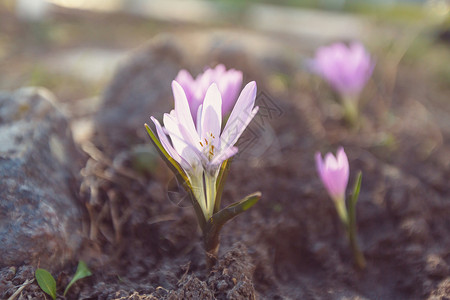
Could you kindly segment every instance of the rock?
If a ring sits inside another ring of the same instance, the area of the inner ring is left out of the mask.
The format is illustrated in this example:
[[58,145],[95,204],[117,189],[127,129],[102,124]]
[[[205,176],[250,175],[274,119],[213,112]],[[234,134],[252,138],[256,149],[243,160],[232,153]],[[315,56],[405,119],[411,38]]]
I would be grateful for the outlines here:
[[23,88],[11,93],[0,93],[0,258],[0,267],[23,264],[33,264],[51,270],[58,269],[66,262],[73,258],[81,243],[82,221],[83,216],[82,205],[76,194],[80,183],[77,177],[83,158],[76,148],[65,116],[56,107],[52,96],[47,90],[36,88]]
[[183,68],[181,51],[172,39],[163,37],[153,41],[150,45],[140,50],[118,69],[112,81],[105,91],[101,103],[101,107],[95,122],[98,135],[97,141],[106,153],[111,153],[112,149],[119,150],[127,149],[131,145],[148,141],[144,123],[150,123],[150,116],[161,117],[164,112],[168,112],[173,105],[173,99],[171,89],[171,83],[175,78],[179,70]]

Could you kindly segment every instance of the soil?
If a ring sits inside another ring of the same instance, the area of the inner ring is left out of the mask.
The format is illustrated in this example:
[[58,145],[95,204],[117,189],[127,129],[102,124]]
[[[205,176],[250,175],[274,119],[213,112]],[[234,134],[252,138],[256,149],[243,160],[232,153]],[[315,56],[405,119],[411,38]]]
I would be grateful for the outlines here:
[[[206,272],[200,234],[193,209],[186,198],[179,203],[168,199],[166,190],[172,174],[159,160],[149,173],[132,167],[132,152],[128,149],[97,149],[94,138],[86,151],[88,159],[83,170],[82,196],[91,215],[91,225],[80,258],[87,262],[94,275],[81,280],[71,288],[66,299],[450,299],[450,129],[448,121],[450,117],[449,87],[438,83],[431,74],[418,65],[401,65],[397,71],[397,81],[392,91],[386,89],[381,74],[374,74],[380,83],[370,82],[363,97],[369,98],[362,110],[363,121],[358,129],[351,129],[341,121],[334,97],[323,83],[319,83],[302,71],[284,67],[283,72],[290,80],[283,89],[276,90],[262,83],[260,89],[269,100],[262,109],[241,141],[242,152],[233,162],[223,196],[224,205],[237,201],[247,194],[260,190],[263,196],[253,208],[229,222],[222,230],[219,262],[211,272]],[[350,161],[350,184],[360,169],[363,175],[361,194],[357,207],[357,220],[359,241],[367,262],[366,270],[359,270],[354,266],[343,229],[333,206],[318,178],[313,158],[316,151],[335,151],[339,145],[344,146]],[[36,266],[11,266],[0,270],[0,298],[7,299],[23,284],[27,284],[16,299],[48,299],[33,280]],[[76,261],[56,274],[59,296],[63,292],[76,268]],[[104,153],[117,153],[112,158]],[[182,199],[184,194],[177,194],[176,199]],[[272,107],[278,114],[269,114]]]

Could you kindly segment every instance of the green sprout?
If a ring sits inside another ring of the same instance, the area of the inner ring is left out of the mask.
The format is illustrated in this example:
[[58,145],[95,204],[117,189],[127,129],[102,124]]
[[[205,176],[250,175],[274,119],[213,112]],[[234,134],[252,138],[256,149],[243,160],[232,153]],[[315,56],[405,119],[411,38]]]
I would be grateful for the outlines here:
[[[35,277],[40,288],[55,300],[57,295],[56,290],[56,282],[54,278],[51,273],[44,269],[38,268],[35,272]],[[77,281],[81,279],[92,275],[91,271],[90,271],[85,262],[79,261],[76,272],[71,280],[65,289],[63,296],[65,296],[72,285]]]

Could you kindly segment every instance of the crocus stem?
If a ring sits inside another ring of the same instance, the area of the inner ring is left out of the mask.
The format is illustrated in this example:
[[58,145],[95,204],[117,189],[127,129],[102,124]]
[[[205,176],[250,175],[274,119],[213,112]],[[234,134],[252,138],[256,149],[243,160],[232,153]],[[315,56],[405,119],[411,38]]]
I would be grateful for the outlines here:
[[210,230],[204,234],[204,246],[205,252],[206,266],[208,271],[211,271],[213,267],[216,263],[218,258],[218,253],[220,244],[219,237],[219,230],[214,230],[215,229],[208,226],[209,228],[207,229],[214,229]]
[[359,172],[352,196],[350,197],[348,205],[348,227],[347,231],[350,244],[357,267],[362,270],[366,267],[366,262],[364,256],[359,247],[357,239],[356,214],[356,205],[359,195],[362,177],[361,171]]
[[347,207],[346,209],[345,199],[340,199],[336,201],[335,200],[335,205],[338,215],[340,219],[344,225],[346,229],[347,232],[348,230],[349,222],[348,218]]
[[216,263],[218,258],[219,244],[220,246],[219,235],[220,231],[224,224],[236,216],[252,207],[261,197],[261,192],[257,192],[247,196],[240,201],[232,204],[217,212],[208,220],[203,228],[203,238],[204,246],[206,257],[206,261],[207,269],[211,270]]
[[364,269],[366,264],[364,257],[359,248],[357,240],[357,235],[356,224],[355,220],[356,218],[354,209],[349,209],[348,212],[345,205],[345,201],[335,201],[336,207],[339,217],[343,224],[345,228],[350,245],[356,264],[360,269]]
[[361,251],[358,244],[356,230],[356,225],[355,227],[354,225],[349,227],[349,231],[348,233],[350,244],[356,264],[359,269],[365,269],[366,265],[366,262],[364,256]]
[[207,207],[207,213],[208,211],[207,217],[211,217],[213,215],[214,211],[215,198],[217,194],[216,191],[216,178],[215,176],[211,176],[207,173],[205,176],[205,187],[206,191]]
[[342,98],[344,113],[344,119],[352,126],[356,126],[358,121],[358,113],[359,115],[357,104],[357,97],[343,96]]
[[366,262],[364,256],[361,251],[357,240],[357,236],[356,219],[355,209],[350,209],[349,214],[349,222],[347,228],[347,232],[351,249],[355,260],[355,262],[358,268],[362,270],[366,267]]

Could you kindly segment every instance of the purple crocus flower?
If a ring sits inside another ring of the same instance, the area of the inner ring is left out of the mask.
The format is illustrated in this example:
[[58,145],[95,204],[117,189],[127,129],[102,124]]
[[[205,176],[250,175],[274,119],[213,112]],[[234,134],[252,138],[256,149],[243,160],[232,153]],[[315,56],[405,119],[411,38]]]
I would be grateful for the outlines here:
[[[176,107],[169,113],[163,114],[164,129],[153,116],[151,118],[155,125],[160,142],[169,155],[179,164],[187,176],[194,195],[202,210],[207,221],[212,216],[217,192],[216,183],[222,163],[237,153],[238,149],[234,145],[257,112],[259,107],[254,107],[256,95],[256,82],[251,82],[246,85],[239,96],[225,126],[222,131],[222,95],[217,84],[213,82],[208,88],[204,97],[200,102],[196,113],[192,114],[186,94],[181,85],[176,81],[172,81],[172,88]],[[193,115],[197,116],[196,121],[193,120]]]
[[353,42],[348,46],[342,43],[336,43],[329,46],[319,48],[316,52],[315,57],[312,63],[312,70],[326,80],[336,91],[340,93],[342,97],[357,98],[371,75],[375,64],[362,44],[357,42]]
[[188,102],[193,119],[196,122],[198,107],[202,104],[208,89],[215,82],[221,94],[222,102],[221,114],[224,115],[230,112],[236,101],[237,97],[242,85],[243,76],[241,71],[233,69],[226,70],[225,65],[219,64],[214,69],[208,68],[194,79],[188,71],[184,70],[180,70],[175,80],[180,84],[184,91]]
[[327,153],[324,160],[319,152],[316,153],[315,157],[317,169],[321,179],[330,196],[333,200],[337,202],[345,200],[345,192],[347,187],[349,176],[349,164],[347,156],[342,147],[340,147],[337,152],[336,158],[332,153]]

